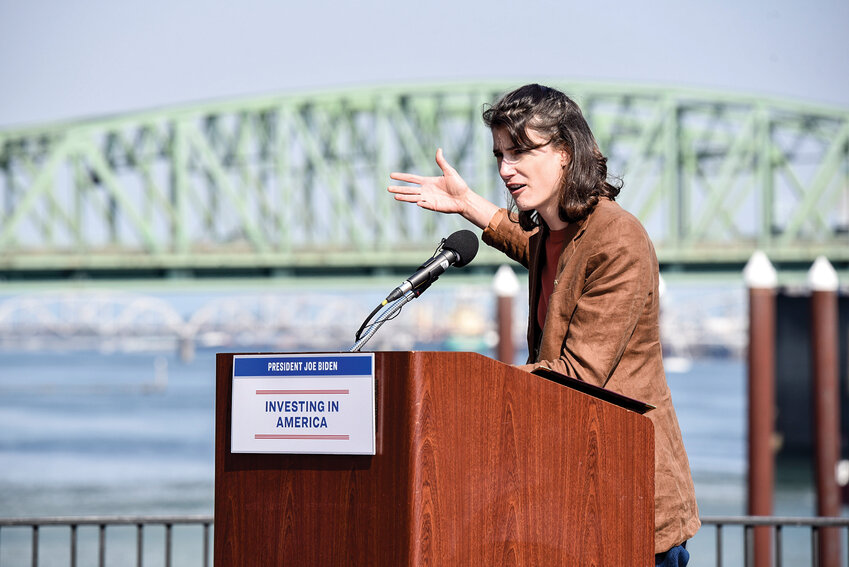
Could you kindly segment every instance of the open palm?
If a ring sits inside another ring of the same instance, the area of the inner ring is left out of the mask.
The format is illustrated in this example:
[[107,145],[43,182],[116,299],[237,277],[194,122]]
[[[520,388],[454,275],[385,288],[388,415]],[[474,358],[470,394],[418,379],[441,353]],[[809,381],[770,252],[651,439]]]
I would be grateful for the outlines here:
[[404,173],[392,173],[389,178],[413,184],[404,186],[389,186],[388,191],[394,194],[396,200],[414,203],[424,208],[444,213],[464,213],[469,195],[471,191],[467,184],[454,168],[446,161],[440,147],[436,154],[436,162],[444,175],[433,177]]

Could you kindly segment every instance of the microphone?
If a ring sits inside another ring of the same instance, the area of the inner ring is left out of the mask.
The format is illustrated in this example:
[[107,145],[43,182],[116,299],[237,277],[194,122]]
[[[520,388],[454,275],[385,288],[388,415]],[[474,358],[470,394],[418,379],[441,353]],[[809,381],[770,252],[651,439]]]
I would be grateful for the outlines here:
[[387,297],[383,304],[396,300],[412,290],[422,292],[442,274],[449,266],[463,267],[472,261],[477,253],[479,245],[479,241],[476,235],[468,230],[459,230],[450,235],[447,239],[443,239],[438,252],[426,262],[413,274],[392,291]]

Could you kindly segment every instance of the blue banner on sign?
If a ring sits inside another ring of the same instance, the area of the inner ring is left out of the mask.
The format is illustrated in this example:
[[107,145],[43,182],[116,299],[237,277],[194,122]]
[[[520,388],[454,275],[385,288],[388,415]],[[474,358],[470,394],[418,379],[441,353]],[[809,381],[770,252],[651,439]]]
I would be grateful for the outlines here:
[[367,355],[306,356],[300,355],[285,355],[250,357],[234,356],[234,377],[291,376],[331,376],[335,375],[344,376],[372,375],[372,366],[373,356]]

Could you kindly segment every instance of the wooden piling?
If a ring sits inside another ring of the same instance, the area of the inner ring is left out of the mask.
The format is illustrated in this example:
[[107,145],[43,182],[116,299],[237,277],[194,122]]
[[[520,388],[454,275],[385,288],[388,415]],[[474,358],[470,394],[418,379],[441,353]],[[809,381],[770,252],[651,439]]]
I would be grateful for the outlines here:
[[[813,402],[815,468],[817,507],[817,516],[840,516],[841,510],[840,488],[835,475],[840,456],[840,419],[838,369],[838,305],[837,301],[838,280],[836,272],[826,258],[818,257],[808,274],[808,282],[812,292],[811,305],[812,398]],[[840,563],[841,550],[840,531],[835,528],[822,528],[818,542],[821,567],[837,567]]]
[[519,291],[519,284],[517,276],[509,266],[502,265],[497,271],[493,281],[493,287],[497,300],[497,318],[498,340],[496,357],[499,361],[509,364],[515,364],[515,347],[512,335],[513,323],[513,310],[514,300]]
[[[748,499],[747,514],[752,515],[773,515],[774,472],[775,464],[773,439],[775,415],[775,358],[776,312],[775,289],[777,285],[777,275],[771,263],[763,252],[755,251],[744,269],[744,279],[749,290],[748,404]],[[753,561],[746,563],[757,567],[771,567],[772,560],[771,527],[758,527],[754,529]]]

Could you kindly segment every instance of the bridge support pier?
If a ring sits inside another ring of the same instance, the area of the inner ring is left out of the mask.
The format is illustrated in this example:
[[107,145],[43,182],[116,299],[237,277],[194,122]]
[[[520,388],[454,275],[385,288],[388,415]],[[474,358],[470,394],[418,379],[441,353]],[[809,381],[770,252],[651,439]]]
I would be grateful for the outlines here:
[[178,345],[179,353],[180,360],[187,363],[193,361],[195,354],[195,344],[193,339],[189,338],[181,338]]

